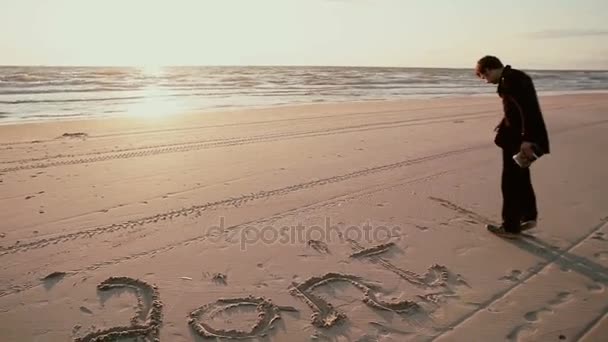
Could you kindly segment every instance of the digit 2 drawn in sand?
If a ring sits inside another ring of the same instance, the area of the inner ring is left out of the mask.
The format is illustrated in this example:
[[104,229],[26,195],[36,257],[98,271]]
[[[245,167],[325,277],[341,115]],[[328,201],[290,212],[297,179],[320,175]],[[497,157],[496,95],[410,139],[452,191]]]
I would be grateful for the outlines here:
[[[265,336],[273,327],[273,323],[280,318],[280,311],[289,311],[294,312],[298,310],[288,306],[277,306],[267,299],[251,297],[244,298],[219,299],[213,303],[202,306],[190,313],[188,323],[196,333],[202,337],[213,338],[245,339]],[[129,288],[135,291],[138,302],[138,308],[136,314],[131,320],[131,326],[115,327],[92,332],[83,337],[74,338],[74,342],[109,342],[127,338],[142,338],[156,342],[160,341],[159,333],[162,320],[162,305],[157,287],[140,280],[126,277],[110,277],[97,286],[99,291],[106,291],[116,288]],[[236,330],[229,330],[215,329],[199,320],[206,314],[211,319],[224,311],[241,306],[256,306],[258,311],[258,320],[249,332]]]
[[150,285],[143,281],[126,277],[111,277],[98,285],[98,290],[103,291],[107,291],[116,288],[128,288],[135,291],[138,302],[138,308],[136,314],[131,320],[131,326],[115,327],[89,333],[86,336],[74,339],[75,342],[108,342],[126,338],[137,338],[144,337],[150,339],[155,342],[159,342],[159,331],[162,320],[162,302],[160,301],[158,289],[154,285]]

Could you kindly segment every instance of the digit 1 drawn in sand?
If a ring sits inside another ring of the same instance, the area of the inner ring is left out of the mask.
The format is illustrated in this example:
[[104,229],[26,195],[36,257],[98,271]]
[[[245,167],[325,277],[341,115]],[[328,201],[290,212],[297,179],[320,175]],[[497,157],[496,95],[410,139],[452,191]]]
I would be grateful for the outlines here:
[[295,296],[302,298],[309,306],[314,311],[311,317],[313,326],[321,328],[328,328],[338,324],[346,318],[346,315],[338,311],[328,302],[312,293],[314,289],[332,282],[346,282],[353,285],[364,293],[363,302],[373,308],[400,313],[411,314],[417,312],[420,307],[419,303],[409,300],[390,302],[382,301],[377,296],[381,289],[374,285],[368,284],[359,277],[347,274],[333,273],[328,273],[320,277],[313,277],[300,284],[294,283],[290,289],[290,293]]
[[74,339],[75,342],[108,342],[126,338],[138,338],[142,337],[155,342],[159,342],[159,331],[162,320],[162,305],[157,287],[138,279],[134,279],[127,277],[111,277],[98,285],[98,291],[107,291],[116,288],[129,288],[135,291],[138,302],[136,315],[132,318],[130,326],[115,327],[89,333],[86,336]]
[[[288,307],[277,306],[267,299],[263,298],[250,296],[245,298],[220,299],[210,304],[205,305],[191,312],[188,317],[188,323],[195,332],[200,336],[206,338],[248,339],[266,336],[273,327],[273,323],[280,318],[280,311],[298,311],[294,308]],[[234,308],[243,306],[256,306],[258,313],[258,318],[256,322],[252,327],[250,331],[215,329],[200,320],[206,315],[210,320],[221,312]]]

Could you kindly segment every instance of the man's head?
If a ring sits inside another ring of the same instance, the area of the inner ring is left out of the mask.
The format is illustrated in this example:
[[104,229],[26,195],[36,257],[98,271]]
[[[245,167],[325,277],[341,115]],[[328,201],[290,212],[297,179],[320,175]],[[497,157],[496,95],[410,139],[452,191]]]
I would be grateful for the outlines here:
[[497,57],[488,55],[481,58],[477,63],[475,71],[478,77],[484,79],[488,83],[497,84],[499,81],[504,67],[501,61]]

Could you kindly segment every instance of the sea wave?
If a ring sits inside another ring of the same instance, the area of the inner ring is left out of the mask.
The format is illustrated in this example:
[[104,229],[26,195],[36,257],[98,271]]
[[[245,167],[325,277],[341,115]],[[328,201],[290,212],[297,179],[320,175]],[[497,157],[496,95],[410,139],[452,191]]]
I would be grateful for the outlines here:
[[[75,67],[0,67],[0,121],[34,119],[71,115],[89,116],[121,115],[140,105],[146,108],[208,109],[298,103],[333,102],[408,98],[415,97],[458,96],[495,93],[495,87],[485,84],[475,77],[471,69],[380,68],[348,67],[305,67],[265,66],[261,67],[170,67],[153,70],[137,68]],[[556,71],[528,70],[538,90],[546,92],[591,91],[608,90],[608,71]]]

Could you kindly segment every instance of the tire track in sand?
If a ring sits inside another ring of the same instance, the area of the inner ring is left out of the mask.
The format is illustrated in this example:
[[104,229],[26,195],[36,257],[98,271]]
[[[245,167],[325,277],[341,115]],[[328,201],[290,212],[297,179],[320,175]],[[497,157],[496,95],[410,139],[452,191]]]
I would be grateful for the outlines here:
[[[453,171],[445,170],[429,175],[392,184],[379,186],[374,186],[353,192],[349,194],[337,196],[301,207],[290,209],[265,217],[234,225],[226,228],[221,236],[226,236],[229,232],[234,231],[247,226],[270,224],[286,217],[292,216],[298,213],[304,213],[320,209],[333,207],[345,202],[386,190],[436,178]],[[104,261],[94,263],[88,266],[73,270],[66,277],[72,277],[83,272],[90,271],[94,271],[100,268],[106,267],[152,255],[163,253],[171,250],[177,247],[189,245],[190,243],[201,242],[211,237],[208,233],[150,250],[119,257]],[[0,288],[0,298],[5,296],[19,293],[41,285],[37,282],[27,282],[22,284],[9,285],[8,287]],[[599,125],[608,122],[608,120],[603,120],[560,129],[559,133],[567,132],[574,129],[578,129],[586,127]],[[494,298],[486,305],[482,305],[480,309],[471,314],[471,316],[489,305],[500,298]],[[482,148],[493,147],[493,144],[490,143],[476,147],[472,150]],[[434,337],[435,339],[447,331],[444,331]],[[88,231],[105,227],[99,227],[86,230]],[[468,317],[464,317],[462,321],[468,319]],[[168,215],[166,213],[158,215]],[[601,226],[594,230],[599,230]]]
[[[360,116],[364,117],[390,114],[409,113],[416,111],[426,111],[440,109],[453,109],[453,105],[427,106],[411,108],[406,108],[399,110],[372,111],[327,115],[330,113],[308,116],[290,118],[274,119],[255,121],[237,122],[220,124],[192,126],[174,128],[156,129],[132,131],[126,131],[111,133],[92,135],[86,135],[87,139],[130,136],[160,133],[169,133],[189,131],[203,129],[247,126],[283,122],[293,122],[315,120],[332,119],[342,117],[351,117]],[[21,145],[39,144],[43,143],[56,142],[58,138],[37,140],[0,142],[0,148]],[[440,118],[467,114],[468,113],[459,113],[461,114],[440,115],[432,118]],[[461,105],[458,107],[472,107],[479,106],[479,104]],[[487,110],[483,110],[469,113],[468,114],[483,113],[487,113]]]
[[[118,159],[126,159],[163,154],[183,152],[206,149],[276,141],[351,133],[374,130],[387,129],[406,126],[421,125],[451,121],[456,118],[469,119],[482,118],[492,116],[491,114],[480,114],[474,115],[451,116],[447,118],[431,119],[412,119],[354,125],[342,127],[307,131],[266,134],[248,137],[202,140],[190,142],[154,145],[105,151],[92,152],[79,154],[59,155],[44,157],[32,158],[2,162],[2,164],[26,164],[1,168],[0,173],[3,173],[60,166],[92,163]],[[47,160],[47,162],[38,162]]]
[[[299,132],[269,134],[249,137],[210,140],[187,143],[179,143],[159,145],[152,145],[157,147],[140,147],[129,149],[93,152],[82,154],[49,156],[48,162],[30,164],[1,168],[0,174],[12,172],[61,166],[84,164],[120,159],[126,159],[164,154],[184,152],[207,149],[276,141],[281,141],[294,139],[352,133],[409,126],[422,125],[433,123],[453,121],[458,116],[452,116],[447,119],[428,120],[424,119],[416,119],[358,125],[345,127]],[[566,127],[554,130],[554,134],[607,123],[608,120],[599,120],[594,122],[586,123],[571,127]],[[483,114],[485,115],[474,115],[468,119],[488,117],[493,115]],[[46,156],[38,158],[31,158],[28,160],[47,160]],[[78,156],[93,156],[86,158],[73,158]],[[19,163],[21,161],[9,161],[8,163]],[[72,158],[65,160],[60,158]],[[8,162],[0,162],[2,164]]]
[[[279,220],[295,215],[338,206],[345,202],[386,190],[430,180],[437,178],[452,171],[440,171],[433,174],[413,179],[408,178],[398,183],[388,185],[374,186],[344,195],[340,195],[324,200],[300,207],[286,210],[269,216],[256,219],[226,227],[220,236],[213,236],[207,233],[150,250],[119,257],[99,262],[77,269],[73,269],[63,277],[68,278],[87,271],[94,271],[107,266],[114,266],[120,263],[129,261],[170,251],[181,246],[186,246],[192,243],[205,241],[206,239],[224,237],[226,241],[230,242],[229,233],[248,226],[273,224]],[[0,298],[8,295],[15,294],[40,286],[41,283],[27,282],[6,287],[0,289]]]
[[251,201],[286,195],[293,192],[339,182],[421,163],[456,155],[482,148],[484,146],[475,146],[417,158],[404,160],[399,162],[363,169],[345,174],[297,184],[267,191],[264,190],[254,193],[193,206],[157,214],[134,220],[94,227],[88,229],[41,239],[30,242],[20,243],[5,247],[0,247],[0,257],[12,253],[45,247],[49,245],[81,238],[89,238],[101,233],[108,233],[120,230],[133,228],[139,226],[182,216],[199,215],[203,212],[221,207],[232,206],[237,207]]

